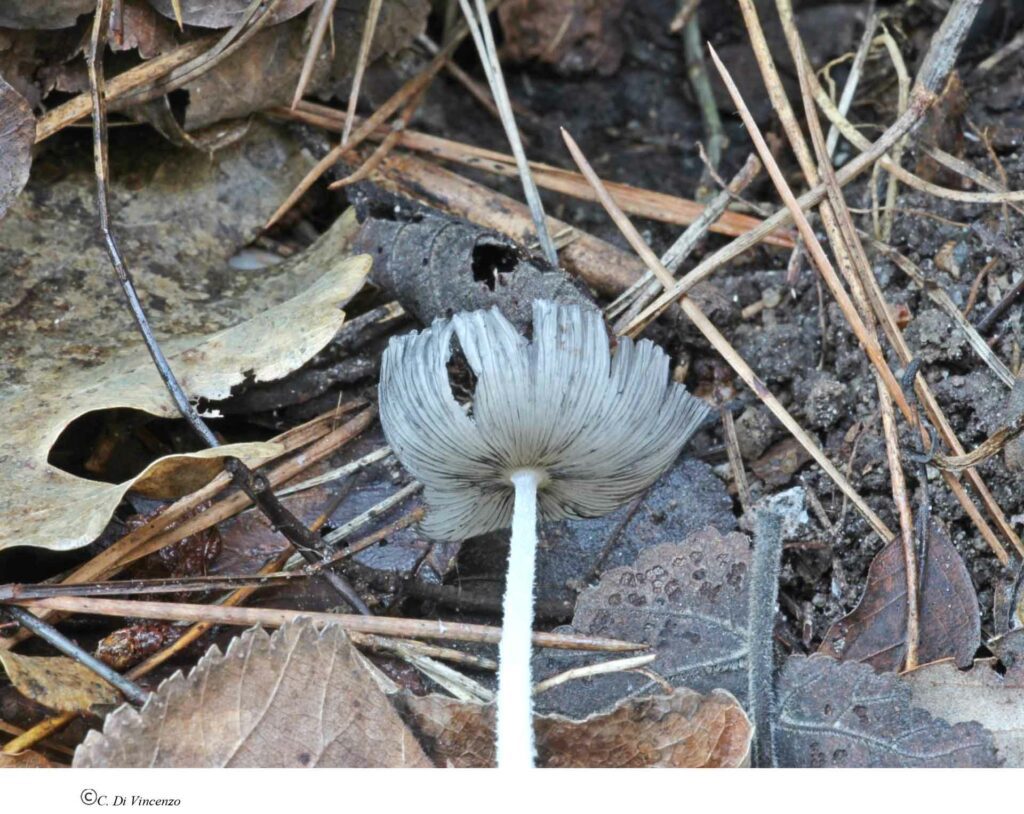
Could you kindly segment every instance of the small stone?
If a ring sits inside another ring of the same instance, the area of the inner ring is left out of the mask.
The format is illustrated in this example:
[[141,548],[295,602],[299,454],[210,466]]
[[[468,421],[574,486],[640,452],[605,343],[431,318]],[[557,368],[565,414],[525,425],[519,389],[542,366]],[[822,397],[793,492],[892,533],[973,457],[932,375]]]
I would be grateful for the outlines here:
[[736,434],[741,455],[744,460],[749,462],[759,458],[774,440],[776,436],[776,429],[770,412],[766,407],[760,405],[747,408],[735,422]]

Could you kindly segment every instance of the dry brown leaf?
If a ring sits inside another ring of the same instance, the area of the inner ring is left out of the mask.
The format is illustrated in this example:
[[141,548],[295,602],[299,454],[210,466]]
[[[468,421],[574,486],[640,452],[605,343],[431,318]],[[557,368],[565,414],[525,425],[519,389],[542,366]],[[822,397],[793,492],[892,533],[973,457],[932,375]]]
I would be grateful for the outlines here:
[[[254,464],[278,451],[274,444],[235,444],[182,456],[169,456],[157,460],[135,478],[115,485],[76,477],[47,463],[48,451],[66,426],[74,419],[89,412],[111,408],[132,408],[155,416],[176,417],[177,410],[143,347],[134,343],[132,349],[101,366],[68,371],[48,388],[25,388],[0,394],[0,535],[0,550],[17,546],[36,546],[66,551],[89,543],[98,536],[129,487],[167,497],[192,490],[219,470],[216,460],[232,454]],[[345,319],[340,308],[360,289],[372,262],[365,255],[347,259],[329,258],[330,270],[295,297],[232,328],[198,339],[178,338],[162,345],[185,391],[193,398],[222,399],[244,380],[266,381],[281,377],[303,364],[330,341]],[[309,255],[321,260],[315,245]],[[333,245],[329,235],[320,241]]]
[[185,678],[180,672],[166,680],[139,711],[125,704],[106,718],[102,732],[91,731],[75,752],[74,767],[427,767],[431,765],[415,737],[408,730],[361,655],[353,647],[341,627],[331,625],[319,633],[307,618],[281,627],[272,636],[256,627],[234,639],[223,654],[214,646]]
[[89,712],[94,705],[118,703],[123,699],[117,690],[86,667],[65,656],[51,657],[22,656],[8,651],[0,651],[0,661],[12,683],[23,695],[51,709],[63,712]]
[[[863,596],[855,609],[829,629],[818,651],[845,661],[862,661],[881,671],[898,671],[904,661],[907,612],[904,559],[900,541],[895,539],[880,551],[870,566]],[[969,666],[980,643],[980,610],[969,572],[941,523],[933,519],[930,529],[925,571],[919,592],[920,635],[919,642],[919,660],[925,663],[953,657],[962,668]]]
[[902,676],[911,688],[914,704],[953,723],[978,721],[992,733],[998,753],[1005,767],[1024,768],[1024,665],[1016,666],[1003,675],[996,671],[997,662],[992,659],[977,660],[969,671],[959,671],[951,660],[928,664]]
[[[558,715],[535,716],[539,766],[564,768],[719,767],[748,767],[753,726],[734,697],[722,689],[704,695],[679,687],[670,695],[624,699],[609,711],[576,721]],[[405,694],[399,700],[407,721],[438,766],[485,767],[494,764],[494,706],[466,703],[435,695],[420,697]]]
[[0,219],[4,215],[11,203],[20,193],[27,182],[32,161],[32,149],[35,138],[35,118],[27,101],[0,76]]

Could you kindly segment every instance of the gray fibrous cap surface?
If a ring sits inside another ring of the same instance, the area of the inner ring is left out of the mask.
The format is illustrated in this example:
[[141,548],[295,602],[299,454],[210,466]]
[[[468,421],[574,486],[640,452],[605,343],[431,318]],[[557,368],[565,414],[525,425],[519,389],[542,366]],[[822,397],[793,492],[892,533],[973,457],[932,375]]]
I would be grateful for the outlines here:
[[[680,385],[669,383],[669,358],[651,342],[622,339],[613,357],[599,311],[541,300],[534,303],[533,341],[524,339],[497,309],[455,315],[451,320],[437,320],[430,329],[393,338],[383,357],[380,387],[380,412],[385,435],[403,465],[423,483],[428,512],[421,526],[423,533],[437,539],[463,539],[510,525],[515,490],[508,476],[526,467],[544,473],[538,494],[540,516],[545,520],[602,516],[648,487],[670,465],[708,410]],[[455,336],[477,380],[471,416],[454,399],[446,368]]]

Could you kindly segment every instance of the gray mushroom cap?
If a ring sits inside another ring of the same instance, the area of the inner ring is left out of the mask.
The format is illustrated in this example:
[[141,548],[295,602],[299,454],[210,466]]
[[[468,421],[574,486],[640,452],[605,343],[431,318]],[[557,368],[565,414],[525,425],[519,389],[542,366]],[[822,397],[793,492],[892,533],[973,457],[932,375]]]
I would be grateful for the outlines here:
[[[509,476],[519,469],[533,469],[542,473],[538,496],[540,519],[588,518],[607,514],[650,486],[673,461],[708,411],[706,405],[669,380],[669,358],[652,342],[622,339],[613,357],[600,312],[577,306],[535,301],[533,341],[524,339],[497,309],[459,314],[449,320],[436,320],[430,329],[393,338],[383,356],[379,393],[381,421],[387,440],[403,465],[423,484],[428,511],[420,527],[425,535],[442,540],[462,539],[510,526],[515,490]],[[454,333],[477,380],[471,415],[454,399],[446,366],[451,354]]]

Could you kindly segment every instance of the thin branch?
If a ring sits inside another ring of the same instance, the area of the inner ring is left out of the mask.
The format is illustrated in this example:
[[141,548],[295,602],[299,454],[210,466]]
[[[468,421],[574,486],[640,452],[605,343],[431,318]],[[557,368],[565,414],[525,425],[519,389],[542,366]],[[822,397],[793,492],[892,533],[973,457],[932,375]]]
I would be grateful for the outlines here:
[[[348,632],[404,637],[497,644],[501,637],[501,628],[491,626],[443,621],[326,613],[284,609],[214,606],[198,604],[151,602],[99,598],[55,597],[41,600],[23,600],[16,603],[31,609],[39,608],[95,615],[210,623],[246,627],[254,625],[277,627],[299,618],[309,618],[317,627],[336,623]],[[560,649],[624,652],[647,649],[647,645],[614,639],[573,634],[534,632],[533,646]]]
[[[895,536],[823,452],[819,446],[784,407],[697,305],[687,296],[680,301],[680,306],[697,328],[759,398],[789,431],[857,508],[880,537],[887,542]],[[602,182],[567,132],[562,129],[563,138],[581,171],[593,185],[606,211],[629,243],[657,277],[671,285],[673,278],[605,189]]]
[[488,10],[482,0],[475,0],[475,13],[468,0],[458,0],[477,50],[495,102],[501,116],[501,121],[517,164],[525,197],[533,219],[538,241],[544,255],[552,267],[558,268],[558,255],[550,235],[542,203],[522,145],[497,52],[489,19]]
[[341,146],[346,146],[350,136],[356,107],[363,77],[369,58],[373,39],[382,6],[384,0],[369,0],[366,19],[360,45],[353,81],[348,100],[345,124],[343,128],[341,139]]
[[337,0],[320,0],[317,17],[303,63],[291,104],[292,110],[296,107],[304,94],[312,75],[313,70],[320,53],[321,47],[335,8]]

